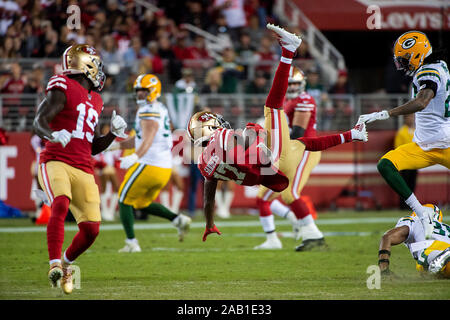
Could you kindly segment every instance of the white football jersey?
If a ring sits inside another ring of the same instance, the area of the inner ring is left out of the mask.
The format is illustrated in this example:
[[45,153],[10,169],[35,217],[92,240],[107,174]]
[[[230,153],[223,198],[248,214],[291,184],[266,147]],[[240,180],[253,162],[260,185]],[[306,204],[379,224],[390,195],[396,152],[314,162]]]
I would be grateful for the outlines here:
[[144,105],[139,108],[136,114],[135,129],[136,133],[135,140],[135,149],[137,150],[142,143],[142,135],[141,120],[152,120],[158,122],[159,127],[151,145],[146,154],[139,159],[139,163],[165,168],[172,168],[172,151],[171,151],[173,143],[170,125],[170,121],[167,108],[159,101],[157,101]]
[[395,227],[405,226],[409,227],[409,233],[408,238],[404,241],[404,245],[409,249],[413,257],[417,260],[423,250],[430,246],[434,240],[438,240],[443,242],[450,243],[450,226],[442,222],[434,221],[434,229],[432,235],[432,239],[426,241],[425,234],[422,222],[420,220],[417,216],[406,216],[399,219]]
[[417,143],[423,150],[427,151],[434,148],[445,149],[450,147],[450,111],[449,107],[450,97],[450,74],[446,62],[442,61],[435,63],[424,65],[417,70],[413,78],[412,86],[413,88],[412,97],[413,99],[421,88],[419,81],[428,80],[435,82],[437,86],[436,96],[430,102],[424,110],[415,113],[415,121],[416,127],[413,141]]

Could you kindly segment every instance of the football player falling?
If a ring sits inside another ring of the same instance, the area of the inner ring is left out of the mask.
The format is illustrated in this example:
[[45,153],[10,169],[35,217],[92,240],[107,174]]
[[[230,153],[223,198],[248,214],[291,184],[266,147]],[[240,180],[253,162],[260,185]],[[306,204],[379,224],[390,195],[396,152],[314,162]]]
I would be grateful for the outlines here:
[[403,198],[408,206],[418,215],[424,226],[426,238],[430,238],[433,231],[433,210],[421,204],[398,172],[402,170],[415,170],[433,165],[440,164],[450,169],[450,75],[446,62],[439,59],[437,53],[433,54],[431,44],[424,33],[416,31],[411,31],[403,34],[397,39],[394,45],[394,59],[397,69],[403,71],[409,76],[413,76],[412,85],[412,99],[408,102],[389,111],[385,110],[359,116],[359,122],[370,123],[377,120],[385,120],[393,116],[405,115],[415,113],[415,131],[413,141],[385,154],[378,163],[378,170],[389,185],[393,189]]
[[426,204],[425,207],[430,208],[433,212],[433,229],[434,231],[430,240],[425,240],[425,233],[421,221],[414,212],[410,216],[406,216],[399,219],[395,227],[384,234],[380,242],[378,255],[380,259],[378,263],[383,276],[391,276],[390,266],[391,246],[402,243],[409,249],[413,257],[416,261],[416,270],[420,272],[427,272],[433,275],[437,275],[450,278],[450,226],[442,222],[443,218],[442,212],[437,206],[430,204]]
[[[325,245],[323,234],[317,227],[307,205],[300,196],[301,192],[314,168],[320,162],[321,152],[304,151],[301,143],[291,143],[292,154],[303,155],[297,157],[293,157],[290,163],[292,169],[288,171],[293,176],[288,176],[290,185],[279,194],[263,186],[259,188],[257,199],[262,227],[267,237],[266,241],[254,249],[279,249],[283,247],[275,231],[275,225],[272,212],[287,218],[293,223],[294,235],[297,241],[302,236],[302,244],[296,247],[296,251],[302,251]],[[302,137],[316,137],[316,106],[314,98],[305,91],[306,79],[302,71],[296,67],[291,66],[288,81],[287,98],[283,104],[283,109],[288,118],[291,141]],[[279,195],[287,206],[276,200]]]
[[[41,138],[46,140],[45,147],[41,154],[38,176],[40,184],[51,204],[51,214],[47,228],[47,239],[50,267],[48,277],[52,286],[56,287],[60,279],[63,293],[70,294],[73,288],[71,263],[90,247],[98,235],[101,218],[99,191],[94,179],[91,156],[103,151],[112,143],[116,136],[125,137],[126,122],[113,111],[109,133],[101,137],[95,128],[103,108],[103,102],[99,93],[105,81],[102,61],[94,48],[84,44],[69,46],[62,55],[63,74],[51,77],[46,88],[46,97],[40,105],[34,120],[34,129]],[[69,207],[80,229],[61,258],[61,252],[64,239],[64,221]]]
[[[290,139],[287,121],[282,106],[287,87],[290,68],[295,52],[302,42],[300,37],[272,24],[268,24],[267,28],[275,32],[282,47],[282,55],[268,96],[264,107],[265,125],[266,131],[260,126],[249,122],[242,133],[231,129],[229,123],[220,116],[208,111],[204,111],[194,114],[190,119],[187,130],[189,136],[196,146],[200,146],[204,148],[198,160],[198,167],[205,178],[204,191],[204,212],[206,220],[206,227],[203,237],[203,242],[211,232],[221,234],[214,223],[214,200],[218,180],[232,180],[239,184],[250,186],[260,184],[276,192],[281,192],[289,186],[289,177],[294,176],[292,163],[298,157],[302,158],[304,150],[313,151],[320,151],[337,145],[355,140],[367,141],[367,134],[364,124],[357,125],[352,129],[344,133],[320,137],[300,138],[294,140]],[[292,153],[292,144],[297,144],[298,153]],[[267,146],[263,136],[267,136]]]

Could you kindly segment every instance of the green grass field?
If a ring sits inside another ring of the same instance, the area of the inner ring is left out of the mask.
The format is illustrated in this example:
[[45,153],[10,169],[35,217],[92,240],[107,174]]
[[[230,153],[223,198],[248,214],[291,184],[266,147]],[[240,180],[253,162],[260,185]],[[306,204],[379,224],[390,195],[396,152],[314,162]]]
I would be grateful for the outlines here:
[[[376,265],[379,241],[382,234],[394,226],[396,222],[406,212],[390,211],[386,212],[338,213],[321,213],[316,223],[325,234],[329,248],[325,251],[295,252],[294,247],[298,244],[291,236],[291,225],[276,216],[277,230],[282,236],[283,250],[257,251],[252,248],[266,240],[257,216],[235,216],[229,220],[218,220],[217,224],[223,235],[210,235],[205,243],[201,241],[205,223],[199,214],[194,220],[191,230],[184,242],[178,242],[176,229],[164,220],[152,216],[148,221],[136,223],[136,235],[144,252],[127,254],[117,252],[124,244],[124,234],[119,223],[104,223],[95,244],[75,262],[81,269],[81,287],[67,297],[58,289],[51,289],[46,277],[48,268],[45,227],[34,227],[28,219],[10,219],[0,220],[0,244],[1,250],[0,299],[96,299],[205,300],[274,300],[395,299],[450,299],[450,281],[421,276],[415,269],[415,264],[406,247],[400,245],[392,249],[391,269],[398,277],[392,280],[382,281],[380,289],[368,289],[366,281],[369,276],[366,269],[371,265]],[[76,233],[76,225],[68,223],[66,227],[64,250]],[[449,212],[444,212],[444,216],[449,216]]]

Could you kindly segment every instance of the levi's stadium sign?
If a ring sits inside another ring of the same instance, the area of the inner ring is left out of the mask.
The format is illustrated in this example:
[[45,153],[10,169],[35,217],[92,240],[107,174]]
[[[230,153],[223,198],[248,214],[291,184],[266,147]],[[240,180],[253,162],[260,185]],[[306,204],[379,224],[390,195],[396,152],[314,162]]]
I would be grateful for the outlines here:
[[409,30],[413,29],[424,30],[450,30],[450,0],[292,0],[298,7],[312,22],[319,30],[369,30],[373,29],[384,30]]

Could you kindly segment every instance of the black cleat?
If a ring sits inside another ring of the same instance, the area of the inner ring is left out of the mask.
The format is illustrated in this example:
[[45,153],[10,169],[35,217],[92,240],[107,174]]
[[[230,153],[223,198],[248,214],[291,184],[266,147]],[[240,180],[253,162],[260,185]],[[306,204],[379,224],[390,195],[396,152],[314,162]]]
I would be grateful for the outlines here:
[[324,238],[319,238],[321,239],[312,239],[304,240],[300,245],[295,248],[295,251],[309,251],[316,248],[320,248],[324,249],[327,248],[327,244],[325,242]]

